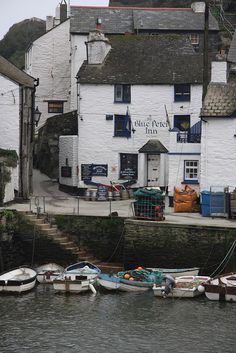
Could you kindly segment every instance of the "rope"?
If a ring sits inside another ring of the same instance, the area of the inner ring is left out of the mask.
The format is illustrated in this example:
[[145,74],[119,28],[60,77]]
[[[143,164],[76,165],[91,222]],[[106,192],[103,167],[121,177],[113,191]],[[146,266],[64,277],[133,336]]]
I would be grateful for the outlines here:
[[225,265],[224,266],[220,272],[218,273],[221,273],[224,269],[228,263],[233,253],[236,246],[236,241],[235,239],[231,246],[229,250],[224,258],[216,269],[217,270],[213,271],[211,275],[209,276],[212,277],[216,274],[219,269],[224,263],[226,261]]
[[122,239],[124,235],[124,226],[120,237],[112,254],[111,255],[105,262],[108,262],[109,263],[115,254]]

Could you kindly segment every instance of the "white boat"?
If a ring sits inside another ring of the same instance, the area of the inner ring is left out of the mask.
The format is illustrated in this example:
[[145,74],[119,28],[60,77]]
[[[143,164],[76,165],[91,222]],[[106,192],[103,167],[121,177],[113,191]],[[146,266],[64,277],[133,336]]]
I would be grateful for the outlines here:
[[33,289],[36,283],[36,278],[37,274],[35,270],[31,268],[22,266],[22,267],[5,272],[0,275],[0,292],[17,292],[19,293],[27,291]]
[[97,278],[101,271],[98,267],[86,261],[84,261],[71,265],[65,269],[63,273],[54,279],[53,283],[53,287],[56,291],[65,292],[79,293],[90,290],[94,293],[96,293],[96,290],[94,286],[96,284]]
[[210,300],[219,301],[230,301],[235,302],[236,300],[236,272],[230,272],[232,273],[223,274],[209,280],[203,284],[203,285],[205,289],[205,293],[206,297]]
[[40,266],[36,268],[37,276],[37,281],[40,283],[52,283],[53,280],[62,273],[64,272],[64,268],[61,266],[55,263],[49,263]]
[[199,272],[200,268],[196,267],[191,267],[193,268],[147,268],[147,270],[150,270],[156,272],[160,272],[164,275],[168,274],[175,278],[175,277],[186,276],[197,276]]
[[161,285],[155,284],[153,286],[153,291],[155,296],[164,298],[169,297],[188,298],[192,298],[201,295],[204,291],[203,283],[211,279],[207,276],[181,276],[173,279],[173,282],[167,281],[169,280],[165,281]]

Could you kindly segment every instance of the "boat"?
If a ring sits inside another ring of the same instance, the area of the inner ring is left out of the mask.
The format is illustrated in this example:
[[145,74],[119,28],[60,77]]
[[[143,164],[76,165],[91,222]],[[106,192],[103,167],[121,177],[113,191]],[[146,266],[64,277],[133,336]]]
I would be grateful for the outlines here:
[[232,273],[223,274],[210,279],[206,282],[203,285],[205,289],[205,293],[206,297],[210,300],[221,301],[230,301],[235,302],[236,300],[236,272],[230,272]]
[[175,278],[175,277],[186,276],[197,276],[199,273],[200,268],[196,267],[191,267],[193,268],[175,268],[177,269],[171,268],[147,268],[147,270],[150,270],[156,272],[160,272],[164,275],[168,274]]
[[96,284],[97,278],[101,271],[97,266],[87,261],[83,261],[76,263],[67,267],[64,272],[54,279],[53,284],[53,288],[57,291],[62,292],[66,292],[79,293],[91,290],[95,295],[96,291],[94,285]]
[[98,278],[97,280],[99,285],[104,288],[108,290],[118,290],[120,286],[120,278],[115,276],[116,275],[106,274],[99,274]]
[[28,291],[34,288],[34,287],[36,283],[36,278],[37,274],[35,270],[31,268],[22,266],[18,268],[5,272],[0,275],[0,292],[15,292],[19,293]]
[[113,275],[107,274],[100,274],[98,277],[98,283],[104,288],[108,290],[116,290],[128,292],[141,292],[153,289],[152,288],[154,283],[159,283],[162,277],[161,273],[149,271],[140,267],[134,270],[123,271]]
[[61,266],[55,263],[49,263],[40,266],[36,268],[37,276],[37,281],[40,283],[52,283],[53,280],[62,273],[64,272],[64,267]]
[[182,276],[174,278],[169,275],[163,276],[163,283],[160,285],[154,283],[153,288],[154,296],[166,298],[167,297],[190,298],[192,298],[201,295],[204,291],[203,283],[211,279],[209,276]]

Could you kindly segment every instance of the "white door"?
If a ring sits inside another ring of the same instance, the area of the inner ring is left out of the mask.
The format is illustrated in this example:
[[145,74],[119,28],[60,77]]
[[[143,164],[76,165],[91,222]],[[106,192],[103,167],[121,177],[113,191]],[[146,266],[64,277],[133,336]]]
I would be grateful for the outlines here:
[[159,186],[160,168],[160,155],[149,155],[147,156],[148,162],[147,185],[150,186]]

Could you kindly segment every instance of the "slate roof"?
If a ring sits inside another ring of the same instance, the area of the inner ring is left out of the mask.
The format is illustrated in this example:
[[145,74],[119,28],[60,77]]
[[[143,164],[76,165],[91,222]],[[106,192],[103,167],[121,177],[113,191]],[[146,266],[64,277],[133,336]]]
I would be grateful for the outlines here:
[[140,151],[138,152],[142,153],[157,154],[164,153],[168,153],[168,151],[162,143],[157,139],[150,139],[152,140],[148,140],[148,142],[138,150]]
[[34,85],[35,79],[27,74],[23,71],[18,68],[13,64],[4,58],[5,57],[0,56],[0,73],[13,81],[19,84],[28,87],[32,87],[33,89]]
[[[203,31],[204,27],[204,13],[195,13],[190,9],[172,9],[164,10],[156,8],[151,10],[146,9],[110,7],[87,7],[71,6],[70,25],[70,33],[88,33],[94,30],[96,26],[97,18],[101,18],[103,32],[109,34],[134,33],[137,29],[142,30],[160,30]],[[218,31],[219,27],[215,18],[210,13],[209,20],[209,29]]]
[[109,36],[110,42],[112,48],[108,54],[103,64],[99,65],[88,65],[86,60],[83,64],[78,73],[81,83],[112,84],[164,84],[187,83],[202,83],[202,75],[203,59],[202,54],[195,52],[187,37],[176,35],[144,35],[140,36],[130,35],[124,36]]
[[201,113],[201,117],[229,117],[236,109],[236,78],[234,75],[227,84],[219,83],[211,83],[209,84]]
[[[134,21],[134,29],[151,30],[149,29],[158,30],[167,30],[184,31],[188,30],[195,31],[204,31],[204,13],[195,13],[191,10],[164,10],[152,11],[148,10],[142,11],[133,11]],[[219,29],[218,23],[216,19],[210,14],[209,19],[209,29],[218,31]]]

